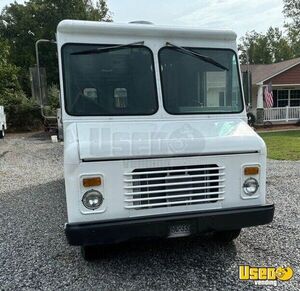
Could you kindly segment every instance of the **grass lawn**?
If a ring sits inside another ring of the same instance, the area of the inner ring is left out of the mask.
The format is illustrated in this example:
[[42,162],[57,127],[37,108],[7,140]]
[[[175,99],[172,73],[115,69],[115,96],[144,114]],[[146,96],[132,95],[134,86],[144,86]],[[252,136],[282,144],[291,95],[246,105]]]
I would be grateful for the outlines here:
[[300,160],[300,130],[298,131],[291,131],[273,132],[268,133],[266,132],[258,134],[263,138],[266,143],[268,151],[268,158],[278,160]]

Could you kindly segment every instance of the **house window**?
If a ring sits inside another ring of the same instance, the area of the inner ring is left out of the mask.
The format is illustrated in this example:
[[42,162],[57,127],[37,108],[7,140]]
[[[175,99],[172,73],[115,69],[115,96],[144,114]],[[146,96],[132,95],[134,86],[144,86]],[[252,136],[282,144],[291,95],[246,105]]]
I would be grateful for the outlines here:
[[289,105],[289,97],[288,99],[289,95],[288,90],[278,90],[277,97],[277,104],[278,106],[276,107],[284,107]]
[[300,106],[300,90],[290,89],[276,89],[274,90],[273,91],[273,101],[274,107],[284,107],[289,106],[293,107],[296,106]]
[[290,106],[300,106],[300,90],[290,90]]

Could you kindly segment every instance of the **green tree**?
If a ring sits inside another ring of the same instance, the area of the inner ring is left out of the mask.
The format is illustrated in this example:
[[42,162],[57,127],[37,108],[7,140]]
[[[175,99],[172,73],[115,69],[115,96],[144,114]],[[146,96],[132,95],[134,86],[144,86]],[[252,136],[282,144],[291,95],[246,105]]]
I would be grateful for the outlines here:
[[294,57],[300,57],[300,0],[284,0],[284,8],[283,12],[286,19],[285,27],[288,29],[288,36],[290,40],[293,53]]
[[242,64],[247,64],[248,60],[250,64],[268,64],[272,63],[272,54],[269,42],[267,36],[256,32],[257,31],[251,31],[250,33],[246,33],[246,35],[245,36],[241,38],[241,43],[239,44],[240,58]]
[[40,112],[39,109],[34,102],[26,98],[19,84],[18,80],[19,68],[9,62],[10,48],[8,42],[0,37],[0,105],[4,105],[4,108],[7,115],[7,120],[10,129],[12,128],[25,129],[29,129],[40,126],[41,122]]
[[[23,4],[19,4],[15,2],[5,7],[0,16],[0,35],[9,42],[11,51],[10,60],[15,65],[20,68],[18,76],[19,82],[26,93],[30,96],[30,86],[28,69],[36,63],[35,58],[35,42],[39,39],[43,38],[50,39],[55,39],[55,35],[57,24],[64,19],[75,19],[101,21],[112,21],[105,0],[91,1],[93,0],[29,0]],[[58,73],[56,51],[55,46],[48,44],[41,46],[41,66],[47,66],[48,83],[58,84]]]
[[5,106],[11,104],[16,104],[20,103],[24,95],[19,84],[17,76],[18,76],[19,69],[14,65],[9,62],[9,56],[10,48],[7,41],[0,38],[0,104]]
[[283,0],[284,4],[284,8],[283,11],[284,15],[288,20],[286,24],[287,26],[298,30],[299,32],[300,28],[300,0]]
[[294,57],[292,48],[289,41],[288,37],[284,36],[282,31],[278,28],[274,28],[270,27],[266,34],[266,36],[268,40],[273,62],[279,62],[290,59]]
[[246,64],[249,57],[249,64],[268,64],[283,61],[289,59],[293,57],[293,50],[290,44],[289,40],[282,32],[279,28],[270,27],[266,34],[258,33],[255,31],[249,32],[251,33],[246,33],[245,37],[241,37],[241,42],[239,46],[241,63]]

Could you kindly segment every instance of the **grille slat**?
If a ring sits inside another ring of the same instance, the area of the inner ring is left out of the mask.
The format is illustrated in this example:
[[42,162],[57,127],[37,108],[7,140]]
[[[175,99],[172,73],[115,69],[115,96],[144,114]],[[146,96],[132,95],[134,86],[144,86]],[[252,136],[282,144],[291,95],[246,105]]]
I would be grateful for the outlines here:
[[[148,174],[163,174],[174,173],[183,172],[186,170],[177,169],[175,170],[159,170],[154,172],[154,171],[135,172],[128,173],[124,173],[125,176],[145,175]],[[219,167],[215,166],[217,167],[208,168],[202,169],[204,168],[194,168],[187,170],[190,172],[200,171],[217,170],[223,170],[226,168],[224,167]]]
[[[174,186],[181,185],[191,185],[207,183],[207,181],[205,180],[198,180],[200,181],[193,180],[195,181],[185,181],[170,183],[163,183],[164,187]],[[126,189],[134,189],[147,188],[160,187],[163,185],[160,183],[158,184],[150,184],[144,185],[128,186],[123,187]],[[211,180],[210,183],[219,182],[223,182],[226,180],[224,179],[220,179],[218,180]]]
[[[175,179],[188,178],[190,178],[185,175],[181,175],[183,176],[172,176],[158,177],[152,178],[134,179],[126,179],[123,181],[127,183],[136,182],[149,181],[166,180]],[[206,174],[197,175],[193,175],[193,178],[204,177],[225,176],[225,173],[221,173],[219,174],[210,174],[204,175]]]
[[[151,204],[148,204],[147,207],[154,207],[169,206],[181,204],[183,203],[180,201],[175,201],[173,202],[167,202]],[[188,201],[189,204],[193,204],[201,202],[201,203],[206,202],[212,202],[212,199],[197,199],[199,200],[194,200]],[[130,209],[138,209],[145,208],[145,206],[143,205],[134,205],[130,206],[125,206],[125,208]],[[213,202],[216,202],[220,200],[224,200],[224,197],[219,197],[221,198],[215,198],[214,197]]]
[[125,209],[148,209],[160,207],[169,207],[181,205],[190,205],[206,203],[215,203],[224,200],[225,189],[225,168],[214,164],[196,165],[152,168],[136,169],[129,173],[124,173],[125,205]]
[[[126,199],[125,202],[134,202],[139,201],[152,200],[156,200],[163,199],[166,197],[164,196],[159,196],[157,197],[152,197],[142,198],[138,198]],[[193,197],[200,196],[204,196],[208,194],[206,193],[193,193],[195,194],[190,194],[176,195],[172,195],[168,196],[168,199],[175,198]],[[208,193],[211,195],[218,194],[222,194],[226,193],[223,191],[219,191],[221,192],[212,192]]]
[[[199,187],[185,188],[167,189],[157,190],[151,191],[147,191],[148,194],[162,193],[175,192],[179,192],[193,190],[207,190],[223,188],[226,187],[223,185],[213,186]],[[145,193],[145,191],[140,191],[142,192],[128,192],[124,194],[126,195],[140,195]]]
[[[173,176],[159,177],[153,178],[135,179],[126,179],[123,181],[127,183],[136,182],[151,181],[168,180],[183,178],[187,178],[186,174],[181,176]],[[206,174],[198,175],[193,175],[193,178],[208,177],[224,176],[226,174],[222,173],[219,173],[221,174],[212,174],[204,175]]]

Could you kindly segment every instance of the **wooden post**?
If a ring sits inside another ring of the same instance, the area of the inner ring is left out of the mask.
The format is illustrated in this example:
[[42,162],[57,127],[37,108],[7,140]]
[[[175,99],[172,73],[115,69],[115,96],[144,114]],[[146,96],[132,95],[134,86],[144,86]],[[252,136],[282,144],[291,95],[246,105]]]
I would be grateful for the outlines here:
[[256,113],[257,124],[263,124],[264,122],[264,115],[263,98],[263,84],[258,84],[257,102],[257,106]]

